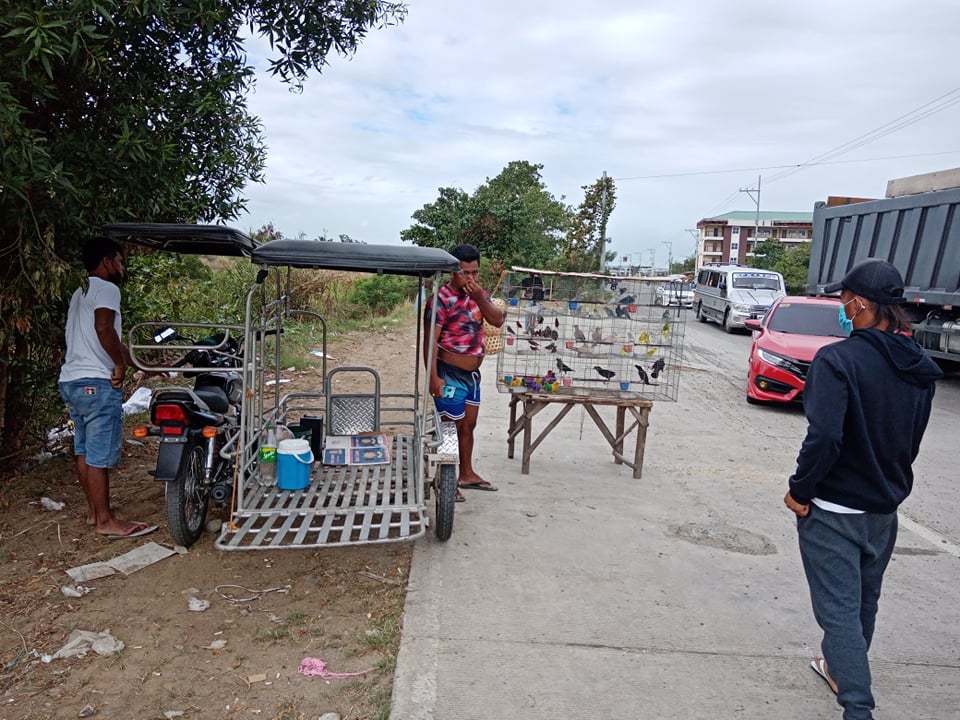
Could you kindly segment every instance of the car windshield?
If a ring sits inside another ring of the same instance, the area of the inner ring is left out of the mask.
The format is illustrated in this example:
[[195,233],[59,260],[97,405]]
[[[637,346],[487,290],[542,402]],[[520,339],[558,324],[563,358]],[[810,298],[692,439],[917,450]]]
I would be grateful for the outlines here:
[[806,304],[782,302],[769,317],[766,326],[767,330],[786,333],[821,336],[845,337],[839,324],[837,306],[833,304]]
[[766,290],[780,291],[779,277],[773,275],[749,274],[740,273],[733,276],[733,287],[741,289]]

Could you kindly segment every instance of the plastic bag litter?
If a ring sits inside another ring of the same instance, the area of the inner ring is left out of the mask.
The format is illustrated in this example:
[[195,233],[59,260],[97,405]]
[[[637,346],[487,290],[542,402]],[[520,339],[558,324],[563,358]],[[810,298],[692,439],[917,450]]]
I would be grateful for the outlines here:
[[58,511],[63,510],[65,506],[64,502],[55,501],[48,497],[45,496],[40,498],[40,504],[46,509],[50,511]]
[[138,413],[148,411],[152,394],[150,389],[146,387],[139,387],[122,406],[124,415]]
[[124,643],[116,638],[107,629],[99,633],[77,629],[72,631],[65,645],[53,655],[43,655],[41,659],[45,662],[49,662],[53,660],[74,657],[85,657],[90,650],[102,656],[108,656],[121,651],[125,647]]

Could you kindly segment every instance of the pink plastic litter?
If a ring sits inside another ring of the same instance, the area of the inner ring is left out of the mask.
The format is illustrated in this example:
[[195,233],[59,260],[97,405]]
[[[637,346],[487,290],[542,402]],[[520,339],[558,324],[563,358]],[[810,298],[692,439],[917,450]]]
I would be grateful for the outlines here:
[[320,658],[310,657],[306,657],[301,662],[298,669],[299,674],[306,676],[327,678],[328,679],[341,679],[359,676],[371,672],[372,668],[360,672],[342,673],[333,672],[328,670],[326,662]]

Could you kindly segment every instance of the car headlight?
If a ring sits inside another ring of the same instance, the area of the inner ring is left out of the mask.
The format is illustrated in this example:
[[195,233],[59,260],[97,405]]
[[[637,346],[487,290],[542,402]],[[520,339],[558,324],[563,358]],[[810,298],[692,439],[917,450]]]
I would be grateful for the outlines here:
[[802,370],[793,359],[773,352],[769,350],[758,348],[757,353],[760,359],[770,365],[778,367],[798,375],[802,373]]
[[749,313],[751,306],[747,304],[738,303],[734,303],[732,306],[734,310],[740,313]]

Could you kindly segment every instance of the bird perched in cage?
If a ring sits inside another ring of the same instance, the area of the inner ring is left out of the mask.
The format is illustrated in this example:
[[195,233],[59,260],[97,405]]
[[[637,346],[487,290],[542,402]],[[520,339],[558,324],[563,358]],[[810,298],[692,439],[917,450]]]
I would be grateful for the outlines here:
[[656,353],[657,351],[657,347],[650,347],[646,352],[646,356],[650,356]]
[[526,339],[529,345],[532,350],[538,350],[540,346],[539,345],[539,344],[534,341],[530,339]]
[[594,327],[591,333],[591,338],[592,342],[597,343],[601,342],[603,338],[602,331],[601,327],[597,326],[598,327]]
[[632,319],[626,307],[621,305],[617,305],[615,311],[615,316],[619,318],[623,318],[628,320]]
[[593,367],[599,375],[600,374],[604,379],[604,382],[607,382],[615,376],[616,372],[602,367],[598,365]]
[[663,358],[658,358],[653,364],[651,368],[651,375],[654,379],[658,378],[659,374],[664,371],[665,367],[665,362]]
[[665,321],[669,320],[670,316],[670,312],[669,309],[665,309],[661,317],[661,320]]
[[559,319],[557,318],[555,318],[554,322],[554,326],[555,328],[559,328]]
[[537,324],[543,324],[544,322],[544,317],[541,315],[539,315],[537,319]]
[[638,372],[641,382],[645,385],[649,385],[651,384],[647,373],[641,365],[637,364],[635,366]]
[[507,328],[506,327],[508,333],[512,335],[516,335],[516,333],[511,326],[508,325]]
[[555,329],[549,330],[548,328],[550,335],[551,339],[555,341],[559,339],[559,333],[557,329]]
[[525,328],[524,327],[523,323],[519,320],[517,320],[516,323],[517,327],[521,329]]
[[603,307],[607,317],[613,318],[619,316],[610,307],[606,306]]
[[586,342],[586,337],[582,330],[580,329],[578,325],[574,324],[574,335],[576,340],[580,342]]
[[670,323],[668,322],[664,322],[662,326],[662,334],[666,336],[669,332],[670,328]]
[[649,343],[650,338],[648,331],[642,331],[638,337],[638,343],[645,344]]
[[558,357],[556,360],[556,365],[559,372],[563,373],[567,373],[572,372],[573,369],[564,363],[561,358]]
[[557,351],[556,343],[552,342],[544,347],[544,348],[552,353],[556,353]]

